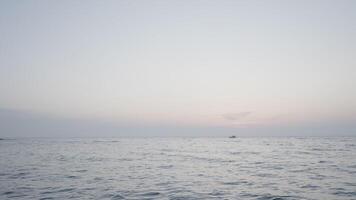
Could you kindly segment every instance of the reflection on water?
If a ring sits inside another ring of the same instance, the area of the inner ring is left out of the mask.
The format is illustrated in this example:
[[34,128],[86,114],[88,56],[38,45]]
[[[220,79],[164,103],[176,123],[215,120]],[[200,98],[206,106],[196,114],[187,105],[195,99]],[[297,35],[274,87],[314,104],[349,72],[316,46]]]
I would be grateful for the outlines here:
[[105,139],[30,139],[4,140],[0,141],[0,199],[184,199],[244,199],[273,200],[294,199],[356,199],[356,138],[200,138],[189,139],[175,138],[127,139],[107,138]]

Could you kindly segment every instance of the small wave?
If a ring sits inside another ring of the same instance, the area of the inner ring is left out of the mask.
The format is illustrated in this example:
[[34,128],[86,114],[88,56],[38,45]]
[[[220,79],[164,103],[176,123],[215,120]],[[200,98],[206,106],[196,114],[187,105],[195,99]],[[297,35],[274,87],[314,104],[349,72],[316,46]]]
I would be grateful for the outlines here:
[[77,170],[74,172],[83,173],[89,171],[84,169],[82,170]]
[[317,180],[323,180],[328,176],[317,174],[311,177],[310,178],[310,179]]
[[158,168],[163,169],[169,169],[173,168],[173,165],[161,165],[163,166],[159,166]]
[[355,168],[356,170],[356,165],[349,165],[348,168]]
[[118,159],[118,161],[134,161],[134,159],[126,158],[122,158]]
[[118,143],[121,141],[113,140],[97,140],[93,141],[93,143]]
[[175,196],[168,198],[171,200],[193,200],[200,199],[195,196],[189,195],[183,195],[181,196]]
[[277,177],[277,175],[268,173],[259,173],[257,174],[256,175],[256,176],[261,177],[266,177],[270,178]]
[[73,188],[64,188],[66,189],[62,189],[51,191],[46,191],[40,193],[42,194],[48,194],[63,193],[70,192],[76,190]]
[[105,194],[100,198],[105,199],[109,199],[116,200],[125,199],[125,197],[120,194]]
[[314,148],[310,149],[313,151],[329,151],[330,149]]
[[356,188],[356,183],[345,182],[344,184],[347,186],[351,186],[354,187],[355,186]]
[[8,195],[16,193],[12,191],[8,191],[1,194],[4,195]]
[[20,172],[22,173],[18,173],[10,176],[9,178],[12,179],[24,178],[26,176],[31,174],[28,172]]
[[352,192],[342,191],[336,191],[338,192],[334,192],[333,194],[339,196],[356,197],[356,192]]
[[175,150],[171,149],[161,149],[162,152],[173,152]]
[[99,162],[104,160],[104,158],[96,157],[90,157],[86,159],[87,161],[94,162]]
[[230,182],[224,182],[221,184],[226,185],[236,185],[247,184],[250,182],[244,181],[234,181]]
[[59,190],[56,192],[68,192],[76,190],[73,188],[66,188],[64,189]]
[[66,176],[66,178],[73,179],[79,179],[81,177],[73,175],[68,175],[70,176]]
[[215,197],[219,196],[223,196],[226,194],[224,192],[218,191],[214,191],[207,194],[210,196],[214,196]]
[[310,189],[315,190],[320,188],[320,186],[312,185],[308,184],[308,185],[301,186],[301,188],[306,189]]
[[298,200],[302,199],[300,197],[292,196],[287,196],[271,195],[264,195],[259,197],[255,200]]
[[156,192],[148,192],[141,195],[144,196],[157,196],[161,194],[162,193]]
[[232,155],[259,155],[260,153],[261,152],[248,151],[242,152],[244,151],[240,152],[228,152]]

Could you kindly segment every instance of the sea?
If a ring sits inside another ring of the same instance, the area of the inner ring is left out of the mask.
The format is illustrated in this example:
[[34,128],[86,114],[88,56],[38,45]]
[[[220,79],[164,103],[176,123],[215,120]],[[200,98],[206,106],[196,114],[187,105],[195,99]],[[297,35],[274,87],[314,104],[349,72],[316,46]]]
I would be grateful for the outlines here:
[[38,199],[42,200],[57,199],[130,199],[142,200],[147,199],[186,200],[195,199],[290,200],[308,199],[313,200],[356,200],[356,138],[340,137],[300,137],[236,138],[72,138],[68,139],[30,138],[0,140],[0,199]]

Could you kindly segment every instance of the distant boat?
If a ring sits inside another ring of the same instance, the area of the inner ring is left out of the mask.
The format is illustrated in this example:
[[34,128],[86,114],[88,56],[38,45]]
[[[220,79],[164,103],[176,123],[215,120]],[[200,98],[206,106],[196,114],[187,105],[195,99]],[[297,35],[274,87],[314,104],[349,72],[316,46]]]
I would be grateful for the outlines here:
[[229,138],[236,138],[236,136],[232,135],[234,136],[229,136]]

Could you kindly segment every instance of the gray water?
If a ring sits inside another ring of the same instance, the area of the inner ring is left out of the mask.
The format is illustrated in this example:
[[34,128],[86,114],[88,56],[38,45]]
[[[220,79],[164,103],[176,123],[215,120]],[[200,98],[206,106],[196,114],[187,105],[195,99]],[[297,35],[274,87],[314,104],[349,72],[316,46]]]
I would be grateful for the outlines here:
[[356,199],[356,138],[238,138],[234,139],[222,138],[170,138],[132,139],[106,138],[104,139],[28,139],[6,140],[0,141],[0,199],[254,199],[263,200],[272,199],[276,200],[291,199]]

